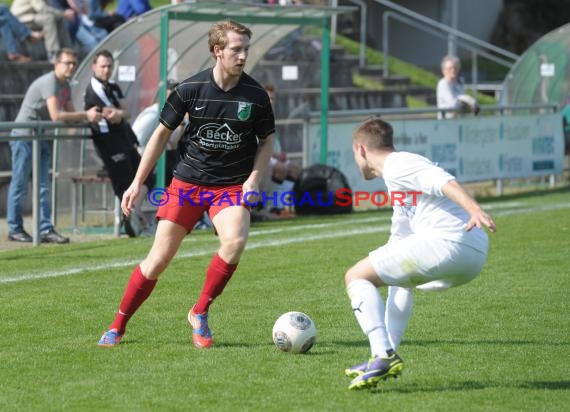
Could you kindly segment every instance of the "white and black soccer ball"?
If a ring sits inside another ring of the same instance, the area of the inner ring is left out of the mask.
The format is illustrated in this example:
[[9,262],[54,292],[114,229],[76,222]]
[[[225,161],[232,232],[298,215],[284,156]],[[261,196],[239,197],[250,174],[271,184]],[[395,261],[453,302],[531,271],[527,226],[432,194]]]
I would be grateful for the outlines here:
[[310,317],[304,313],[300,312],[287,312],[279,317],[275,323],[272,330],[273,342],[280,351],[294,353],[305,353],[310,350],[316,341],[317,331],[314,323]]

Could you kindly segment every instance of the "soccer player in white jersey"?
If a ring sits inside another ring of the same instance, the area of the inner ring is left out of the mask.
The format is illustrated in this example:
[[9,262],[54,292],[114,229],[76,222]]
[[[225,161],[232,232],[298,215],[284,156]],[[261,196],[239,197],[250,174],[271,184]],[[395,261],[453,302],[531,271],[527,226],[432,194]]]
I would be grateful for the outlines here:
[[[352,379],[348,389],[360,389],[374,387],[380,380],[400,375],[405,365],[396,352],[408,323],[412,310],[414,288],[426,290],[442,290],[467,283],[475,278],[481,271],[487,259],[488,241],[485,226],[492,232],[496,230],[494,221],[451,175],[423,156],[407,152],[397,152],[393,144],[393,130],[390,124],[377,118],[371,118],[357,127],[353,134],[353,148],[355,160],[365,180],[383,178],[390,194],[416,192],[405,197],[402,203],[395,201],[389,241],[350,268],[345,275],[345,283],[354,313],[361,328],[369,340],[372,357],[368,361],[347,369],[344,373]],[[377,288],[388,286],[388,296],[385,304]]]

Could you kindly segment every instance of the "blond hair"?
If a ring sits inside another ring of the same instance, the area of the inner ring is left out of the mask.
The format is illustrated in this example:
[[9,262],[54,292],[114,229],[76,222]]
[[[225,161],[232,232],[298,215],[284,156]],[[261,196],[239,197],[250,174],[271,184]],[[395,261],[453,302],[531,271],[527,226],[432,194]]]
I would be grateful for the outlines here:
[[214,23],[209,31],[208,40],[209,52],[213,54],[215,46],[219,46],[222,50],[227,46],[228,42],[228,38],[227,33],[232,31],[241,35],[246,35],[250,40],[252,36],[252,31],[247,27],[239,23],[229,19],[225,20]]

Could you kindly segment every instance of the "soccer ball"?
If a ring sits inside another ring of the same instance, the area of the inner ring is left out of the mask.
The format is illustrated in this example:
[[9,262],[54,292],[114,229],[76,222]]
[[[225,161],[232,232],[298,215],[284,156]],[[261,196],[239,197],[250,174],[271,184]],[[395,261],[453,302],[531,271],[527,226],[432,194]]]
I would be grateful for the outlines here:
[[277,348],[284,352],[299,353],[307,353],[316,341],[317,331],[315,325],[309,316],[301,312],[287,312],[279,317],[275,323],[272,331],[273,341]]

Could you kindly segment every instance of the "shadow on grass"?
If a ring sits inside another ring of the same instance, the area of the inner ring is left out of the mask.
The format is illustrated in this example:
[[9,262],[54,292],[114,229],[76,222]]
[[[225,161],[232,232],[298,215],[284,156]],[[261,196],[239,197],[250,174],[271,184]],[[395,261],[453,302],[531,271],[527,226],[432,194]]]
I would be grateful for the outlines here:
[[547,342],[540,340],[535,341],[529,340],[489,340],[482,339],[484,340],[411,340],[402,342],[402,346],[415,346],[446,345],[517,345],[530,345],[553,346],[566,346],[570,345],[570,342]]
[[535,381],[523,382],[515,387],[518,387],[528,389],[534,389],[557,390],[566,390],[570,389],[570,381],[566,380],[567,381]]
[[[436,345],[517,345],[526,345],[557,346],[570,346],[570,342],[551,342],[524,340],[450,340],[440,339],[438,340],[406,340],[402,342],[402,346],[418,346],[420,347]],[[368,347],[369,344],[366,338],[360,340],[344,341],[338,341],[322,342],[343,347]]]
[[[70,245],[42,244],[41,250],[35,249],[31,249],[31,246],[7,251],[2,255],[2,260],[7,261],[28,261],[32,260],[39,261],[43,261],[47,259],[52,259],[55,255],[59,261],[64,260],[77,261],[79,255],[81,258],[98,257],[101,255],[94,253],[90,253],[98,249],[108,248],[109,245],[103,243],[97,244],[96,242],[82,243],[77,242]],[[30,250],[32,250],[39,253],[30,253]],[[12,256],[6,256],[9,252]]]
[[399,384],[396,386],[391,385],[383,386],[381,382],[378,387],[369,391],[374,394],[397,393],[439,392],[446,392],[480,390],[490,388],[529,389],[534,390],[566,390],[570,389],[570,381],[564,380],[562,381],[537,381],[515,382],[484,382],[474,381],[452,382],[434,385],[415,383]]

